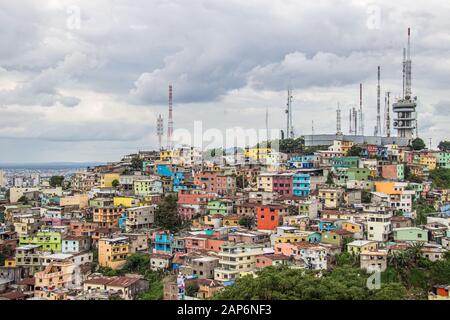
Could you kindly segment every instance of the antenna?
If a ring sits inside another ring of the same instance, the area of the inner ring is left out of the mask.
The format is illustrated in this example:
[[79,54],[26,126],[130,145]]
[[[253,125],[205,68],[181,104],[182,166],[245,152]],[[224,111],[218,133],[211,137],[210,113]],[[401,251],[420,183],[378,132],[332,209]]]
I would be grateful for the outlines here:
[[289,86],[287,93],[288,94],[287,99],[287,105],[286,109],[287,119],[286,130],[287,128],[286,135],[287,139],[293,139],[294,137],[294,133],[292,121],[292,100],[293,98],[292,91]]
[[406,48],[403,48],[403,64],[402,62],[403,68],[402,72],[403,80],[402,98],[404,101],[405,97],[405,93],[406,75]]
[[173,113],[172,115],[173,109],[173,89],[172,85],[169,85],[169,113],[168,126],[168,130],[167,139],[168,149],[171,150],[173,149],[173,136],[172,138],[173,132]]
[[410,43],[410,28],[408,28],[408,33],[407,54],[406,66],[405,71],[406,71],[405,78],[405,98],[406,100],[410,100],[412,95],[411,83],[412,77],[412,64],[411,60]]
[[163,119],[161,114],[160,113],[157,119],[157,130],[158,142],[159,150],[163,149],[162,148],[162,137],[164,133],[163,124]]
[[336,133],[337,135],[341,135],[343,134],[341,128],[341,112],[339,102],[338,103],[338,104],[336,112]]
[[360,118],[359,121],[360,121],[359,126],[359,131],[360,135],[364,136],[364,127],[363,120],[362,103],[362,83],[360,83],[360,100],[359,117]]
[[386,92],[386,99],[387,103],[386,116],[386,136],[389,137],[391,136],[391,128],[390,111],[390,91]]
[[380,98],[381,92],[380,80],[381,76],[381,68],[382,67],[378,66],[378,77],[377,96],[377,123],[376,125],[375,136],[381,136],[381,96]]
[[269,144],[269,126],[268,111],[268,107],[266,107],[265,121],[266,131],[266,140],[267,140],[266,144],[266,148],[268,148]]
[[353,122],[352,117],[352,110],[350,107],[349,112],[349,134],[352,134],[352,120]]

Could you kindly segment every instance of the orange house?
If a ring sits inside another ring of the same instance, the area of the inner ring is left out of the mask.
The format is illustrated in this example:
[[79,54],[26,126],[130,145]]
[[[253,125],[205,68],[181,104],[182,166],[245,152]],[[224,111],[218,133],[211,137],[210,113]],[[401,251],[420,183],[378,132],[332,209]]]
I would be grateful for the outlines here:
[[265,206],[259,206],[257,209],[257,229],[262,230],[275,230],[281,223],[285,214],[287,213],[287,207],[278,205],[267,205]]
[[114,207],[110,207],[95,208],[94,210],[93,219],[94,222],[98,223],[100,227],[109,228],[113,228],[118,227],[118,222],[121,215],[123,211],[123,207]]

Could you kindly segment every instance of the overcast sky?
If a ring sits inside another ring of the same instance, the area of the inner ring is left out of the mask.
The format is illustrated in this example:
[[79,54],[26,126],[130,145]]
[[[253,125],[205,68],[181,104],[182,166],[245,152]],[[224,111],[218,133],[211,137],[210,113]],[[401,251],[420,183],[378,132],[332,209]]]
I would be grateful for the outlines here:
[[161,112],[167,128],[167,86],[174,85],[174,128],[192,129],[193,121],[203,121],[203,127],[223,130],[237,126],[245,128],[265,128],[265,108],[269,108],[270,128],[284,128],[285,120],[286,89],[290,85],[294,93],[293,109],[295,134],[310,134],[313,119],[316,133],[335,133],[335,109],[339,101],[343,112],[343,131],[348,132],[348,109],[359,103],[359,82],[364,84],[365,133],[373,135],[376,113],[376,74],[378,64],[382,69],[382,97],[388,89],[394,97],[400,95],[402,83],[402,48],[406,45],[408,25],[412,28],[413,94],[418,96],[419,134],[428,144],[431,137],[434,145],[450,135],[450,2],[445,0],[409,1],[375,1],[225,0],[130,0],[66,1],[61,0],[23,1],[17,0],[0,2],[0,149],[0,162],[109,161],[117,160],[124,154],[157,147],[156,118]]

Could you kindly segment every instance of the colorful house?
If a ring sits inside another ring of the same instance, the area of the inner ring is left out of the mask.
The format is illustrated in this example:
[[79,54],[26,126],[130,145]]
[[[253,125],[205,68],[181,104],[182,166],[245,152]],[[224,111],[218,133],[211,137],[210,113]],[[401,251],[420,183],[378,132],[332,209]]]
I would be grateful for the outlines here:
[[292,195],[294,196],[298,196],[305,197],[309,196],[311,187],[311,183],[310,174],[305,174],[297,173],[293,175],[292,188]]
[[32,245],[39,245],[42,251],[61,252],[61,234],[57,232],[40,231],[34,235],[30,236],[21,236],[19,239],[19,246]]
[[274,230],[281,224],[283,220],[283,216],[287,214],[288,210],[288,206],[276,205],[267,205],[263,206],[257,206],[257,229],[262,230]]
[[423,242],[427,242],[428,240],[428,231],[420,228],[414,227],[408,227],[404,228],[397,228],[393,229],[393,235],[394,241],[406,241]]
[[173,235],[167,231],[161,231],[153,233],[152,238],[153,253],[160,254],[171,254],[171,246],[173,239]]
[[356,240],[347,244],[347,252],[357,255],[361,253],[369,252],[377,250],[378,246],[376,241],[362,240]]

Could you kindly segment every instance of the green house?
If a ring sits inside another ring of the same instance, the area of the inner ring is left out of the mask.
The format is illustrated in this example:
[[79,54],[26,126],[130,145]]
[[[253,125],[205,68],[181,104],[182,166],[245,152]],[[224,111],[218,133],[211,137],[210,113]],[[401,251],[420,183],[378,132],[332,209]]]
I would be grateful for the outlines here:
[[340,168],[357,168],[359,165],[359,157],[336,157],[331,160],[332,164],[335,169]]
[[223,200],[214,200],[208,202],[207,208],[210,215],[216,214],[225,215],[232,214],[233,210],[233,205],[231,201]]
[[414,227],[406,227],[404,228],[399,228],[393,229],[393,235],[394,241],[410,241],[427,242],[428,240],[428,231],[420,228]]
[[437,163],[438,167],[450,169],[450,152],[448,152],[442,151],[444,152],[439,152],[437,155]]
[[36,235],[28,236],[21,236],[19,239],[19,246],[30,245],[40,245],[42,251],[46,251],[59,252],[61,251],[61,234],[57,232],[52,232],[42,231],[35,234]]
[[334,230],[326,231],[322,232],[321,238],[321,242],[342,247],[344,246],[346,239],[353,239],[353,235],[351,232],[341,229],[332,229]]
[[348,181],[356,180],[357,181],[369,181],[370,169],[366,168],[362,168],[352,167],[350,168],[337,168],[336,173],[338,182],[341,183],[345,183]]

